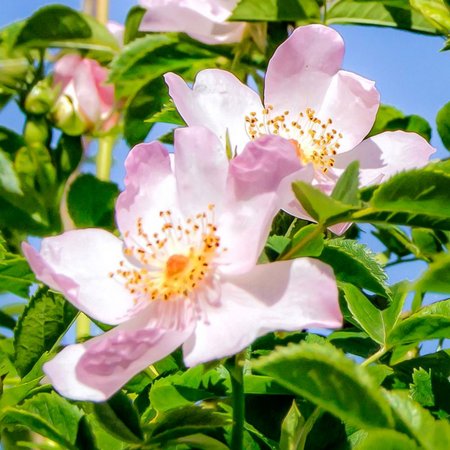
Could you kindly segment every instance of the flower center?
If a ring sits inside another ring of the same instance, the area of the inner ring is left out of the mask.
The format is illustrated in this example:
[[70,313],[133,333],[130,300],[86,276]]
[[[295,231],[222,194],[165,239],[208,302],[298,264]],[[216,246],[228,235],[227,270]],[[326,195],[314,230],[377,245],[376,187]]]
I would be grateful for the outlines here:
[[245,117],[247,134],[253,140],[266,134],[279,135],[287,139],[292,143],[296,153],[303,164],[312,163],[318,169],[325,173],[336,163],[334,157],[340,147],[339,141],[344,136],[332,127],[333,122],[331,117],[324,121],[318,118],[314,110],[310,108],[296,115],[292,114],[288,111],[285,111],[281,114],[276,115],[272,114],[273,106],[269,105],[263,111],[260,119],[255,111]]
[[125,233],[125,237],[129,238],[124,253],[127,258],[121,262],[118,270],[110,275],[123,283],[130,293],[135,296],[135,301],[145,300],[169,300],[181,298],[193,298],[202,285],[213,277],[216,265],[214,260],[220,252],[227,250],[220,247],[220,241],[214,221],[214,205],[209,205],[207,212],[198,214],[194,217],[175,223],[170,211],[162,211],[159,215],[162,221],[161,232],[155,233],[150,237],[144,230],[141,217],[136,222],[137,233]]
[[170,277],[174,277],[179,274],[185,270],[189,263],[189,258],[183,255],[177,254],[170,256],[166,263],[166,276],[170,278]]

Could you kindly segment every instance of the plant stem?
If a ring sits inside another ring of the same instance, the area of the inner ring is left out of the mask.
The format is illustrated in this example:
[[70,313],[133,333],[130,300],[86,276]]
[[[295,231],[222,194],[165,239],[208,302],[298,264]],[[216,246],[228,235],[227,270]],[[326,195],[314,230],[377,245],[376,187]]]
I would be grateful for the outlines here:
[[96,164],[97,168],[96,173],[98,178],[103,181],[109,181],[112,163],[112,153],[115,141],[115,136],[102,136],[104,137],[99,138],[99,145]]
[[230,375],[232,392],[233,423],[231,441],[231,448],[234,450],[243,450],[243,435],[245,415],[245,404],[243,378],[243,367],[245,355],[245,351],[235,356],[234,362],[229,364],[227,368],[228,368]]
[[97,0],[96,3],[96,18],[100,23],[105,24],[108,22],[109,10],[109,1],[107,0]]
[[388,350],[386,347],[383,347],[375,353],[370,357],[368,358],[363,362],[361,364],[362,367],[365,367],[374,362],[380,359]]

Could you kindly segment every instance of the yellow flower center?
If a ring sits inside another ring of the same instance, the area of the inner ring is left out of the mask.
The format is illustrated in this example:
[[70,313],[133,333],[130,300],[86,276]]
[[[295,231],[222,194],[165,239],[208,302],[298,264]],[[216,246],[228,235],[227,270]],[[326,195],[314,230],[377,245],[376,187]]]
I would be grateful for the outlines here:
[[[142,219],[138,218],[136,226],[138,231],[134,236],[133,245],[130,245],[128,240],[124,252],[126,259],[120,262],[120,267],[110,275],[124,284],[131,294],[135,296],[135,301],[144,300],[168,300],[182,298],[190,298],[202,284],[214,275],[215,264],[214,260],[220,252],[227,250],[220,247],[220,241],[214,221],[214,205],[208,205],[208,212],[198,214],[194,217],[186,219],[183,223],[175,223],[169,210],[160,212],[162,224],[160,233],[154,233],[151,237],[144,231]],[[126,233],[124,237],[129,238],[130,233]]]
[[289,111],[285,111],[281,114],[275,115],[272,112],[274,106],[268,105],[262,112],[260,116],[254,111],[245,117],[247,133],[252,140],[267,134],[278,135],[289,140],[292,143],[296,153],[303,164],[312,163],[318,169],[325,173],[336,163],[334,157],[340,147],[339,141],[344,136],[334,128],[332,128],[333,120],[330,118],[323,120],[318,117],[313,109],[309,108],[297,115],[293,115]]

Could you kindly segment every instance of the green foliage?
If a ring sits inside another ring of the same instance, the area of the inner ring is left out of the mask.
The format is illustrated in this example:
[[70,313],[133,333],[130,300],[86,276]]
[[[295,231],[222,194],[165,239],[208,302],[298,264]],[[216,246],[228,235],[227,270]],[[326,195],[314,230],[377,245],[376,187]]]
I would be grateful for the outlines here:
[[339,23],[384,26],[403,29],[424,33],[437,34],[436,28],[428,22],[422,14],[412,9],[408,0],[387,0],[377,1],[339,0],[333,4],[327,13],[326,19],[326,23],[330,25]]
[[10,253],[5,250],[2,254],[0,251],[0,293],[9,292],[22,297],[27,298],[30,285],[35,281],[34,275],[31,271],[25,259],[21,256]]
[[450,445],[450,424],[446,421],[436,421],[427,410],[423,409],[420,405],[409,398],[406,392],[384,392],[394,413],[397,427],[415,439],[424,450],[446,450]]
[[5,408],[0,418],[1,425],[21,425],[57,443],[67,450],[77,450],[75,443],[77,437],[78,425],[83,413],[79,409],[77,406],[71,404],[66,400],[54,393],[40,393],[27,400],[19,406]]
[[45,352],[49,352],[63,335],[74,319],[76,315],[76,309],[70,304],[60,295],[46,289],[42,288],[33,296],[18,321],[14,334],[15,359],[14,364],[20,376],[26,375]]
[[116,184],[109,182],[102,181],[90,174],[83,174],[78,177],[70,186],[67,198],[67,204],[69,213],[76,226],[81,228],[94,227],[102,227],[112,229],[114,217],[114,206],[115,200],[119,192]]
[[410,385],[410,398],[419,403],[423,406],[434,406],[435,402],[434,396],[432,388],[431,372],[428,372],[421,368],[419,369],[414,369],[412,376],[413,381]]
[[252,366],[259,372],[271,376],[281,385],[285,387],[295,394],[300,395],[315,403],[323,409],[352,424],[363,427],[389,427],[392,422],[391,414],[374,381],[366,371],[350,360],[342,353],[330,345],[301,343],[297,345],[291,344],[255,361]]
[[319,6],[315,0],[267,0],[263,2],[256,0],[241,0],[234,10],[230,20],[241,21],[300,21],[304,23],[317,22],[320,18],[320,11]]
[[450,102],[448,102],[440,109],[437,115],[436,119],[437,127],[438,131],[443,143],[448,150],[450,150]]
[[351,283],[385,297],[389,297],[390,293],[386,284],[387,278],[386,274],[370,249],[366,246],[349,239],[330,239],[325,242],[323,250],[318,258],[332,267],[338,280]]
[[417,115],[411,115],[405,116],[401,111],[394,107],[387,105],[380,105],[375,122],[369,134],[370,137],[385,131],[391,131],[400,130],[417,133],[429,141],[430,142],[432,130],[430,124],[423,118]]
[[136,443],[141,441],[143,437],[138,414],[136,410],[133,406],[130,399],[123,392],[118,392],[106,402],[93,404],[93,410],[98,422],[115,437],[126,442]]
[[[448,40],[450,3],[446,0],[339,0],[331,2],[320,0],[240,0],[229,20],[256,22],[247,27],[242,42],[235,45],[208,46],[180,33],[145,33],[138,30],[146,9],[135,5],[126,17],[123,48],[104,26],[90,16],[62,5],[45,6],[27,18],[0,29],[0,108],[14,100],[23,115],[23,132],[19,134],[0,126],[0,292],[21,296],[20,303],[4,302],[0,309],[0,436],[5,450],[22,448],[83,450],[188,449],[222,450],[233,447],[237,422],[232,412],[238,372],[242,369],[242,385],[237,386],[247,410],[242,424],[243,448],[258,450],[345,450],[447,450],[450,446],[450,381],[450,350],[442,350],[442,341],[450,338],[450,299],[420,307],[429,292],[450,293],[450,193],[450,162],[443,161],[395,175],[381,184],[359,189],[358,161],[348,166],[329,195],[305,182],[293,183],[293,192],[316,224],[280,212],[275,219],[259,263],[313,256],[332,267],[338,283],[344,326],[324,336],[304,330],[270,333],[257,339],[238,359],[230,378],[230,359],[185,368],[180,348],[133,377],[112,397],[103,403],[72,402],[57,394],[43,379],[43,366],[53,355],[78,313],[61,295],[42,287],[29,299],[30,287],[36,280],[20,250],[20,243],[29,236],[49,236],[62,232],[62,217],[68,211],[75,227],[103,227],[117,234],[113,215],[118,186],[78,172],[91,157],[84,148],[94,136],[69,136],[57,130],[52,108],[57,94],[51,89],[56,48],[98,60],[109,72],[121,118],[114,130],[99,132],[109,140],[124,138],[130,146],[144,141],[154,124],[186,125],[169,96],[162,75],[173,70],[190,84],[202,68],[228,69],[245,83],[252,77],[261,93],[269,56],[294,26],[311,23],[340,24],[345,23],[385,26],[434,35],[441,34]],[[369,136],[394,129],[417,133],[430,141],[431,125],[420,116],[405,114],[393,106],[381,105]],[[384,266],[417,259],[426,267],[416,281],[389,286]],[[354,225],[341,237],[332,236],[333,224],[371,223],[374,234],[387,249],[377,255],[357,240],[363,231]],[[444,145],[450,149],[449,103],[436,114],[437,129]],[[423,354],[422,342],[433,339],[441,340],[435,353]],[[416,291],[410,312],[404,307],[408,291]],[[159,139],[173,145],[173,130]],[[96,322],[104,332],[113,328]],[[353,355],[367,359],[360,365]]]
[[[63,5],[52,5],[41,8],[21,24],[20,31],[16,34],[14,44],[20,47],[36,48],[57,47],[62,47],[109,53],[111,55],[119,50],[118,45],[114,37],[110,34],[106,28],[88,16]],[[53,24],[50,26],[42,26],[43,23]]]

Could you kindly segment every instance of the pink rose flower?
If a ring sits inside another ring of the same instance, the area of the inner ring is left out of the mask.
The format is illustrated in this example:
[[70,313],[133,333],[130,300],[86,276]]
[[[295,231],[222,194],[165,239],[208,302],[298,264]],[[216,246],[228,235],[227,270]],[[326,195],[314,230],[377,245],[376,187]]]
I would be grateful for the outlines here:
[[[171,96],[178,110],[189,126],[203,125],[209,128],[219,137],[224,145],[229,142],[233,151],[239,154],[248,142],[264,135],[278,135],[290,140],[292,148],[301,163],[314,168],[310,182],[330,194],[339,177],[351,161],[360,161],[360,182],[362,186],[383,181],[398,171],[420,167],[426,164],[435,150],[427,141],[417,134],[400,131],[383,133],[362,141],[372,127],[379,105],[379,95],[372,81],[350,72],[340,69],[344,52],[344,44],[340,35],[331,28],[320,25],[309,25],[296,29],[292,34],[275,52],[268,65],[265,81],[264,106],[256,93],[230,73],[220,70],[204,70],[198,74],[192,89],[177,75],[170,73],[165,76]],[[295,199],[291,190],[286,190],[288,196],[282,207],[295,216],[312,220]],[[337,226],[333,231],[342,232],[344,228]]]
[[133,148],[126,161],[126,189],[117,200],[116,217],[123,240],[102,229],[75,230],[43,240],[40,253],[24,242],[23,250],[38,279],[64,294],[69,301],[89,316],[108,324],[119,324],[115,329],[82,344],[70,345],[44,366],[44,370],[60,394],[74,399],[104,401],[134,375],[183,345],[184,362],[189,366],[235,354],[253,342],[255,338],[274,330],[297,330],[309,327],[339,327],[342,322],[335,279],[331,268],[319,261],[307,258],[257,265],[258,258],[265,244],[272,220],[277,211],[277,191],[279,182],[291,169],[295,156],[290,150],[291,143],[278,137],[267,136],[248,144],[241,155],[229,162],[217,137],[205,128],[194,127],[176,130],[176,151],[173,165],[166,149],[159,143],[141,144]]
[[239,22],[226,22],[239,0],[140,0],[141,6],[148,9],[141,23],[140,29],[144,31],[163,32],[184,32],[194,39],[207,44],[226,44],[239,42],[242,38],[246,24]]
[[[106,132],[116,125],[119,119],[119,114],[116,108],[113,85],[107,84],[108,70],[92,59],[84,58],[77,54],[68,54],[56,61],[54,69],[54,86],[60,93],[56,103],[54,115],[58,126],[69,134],[81,134],[87,132]],[[76,122],[78,126],[74,127],[72,122]],[[71,133],[71,125],[75,132]]]

